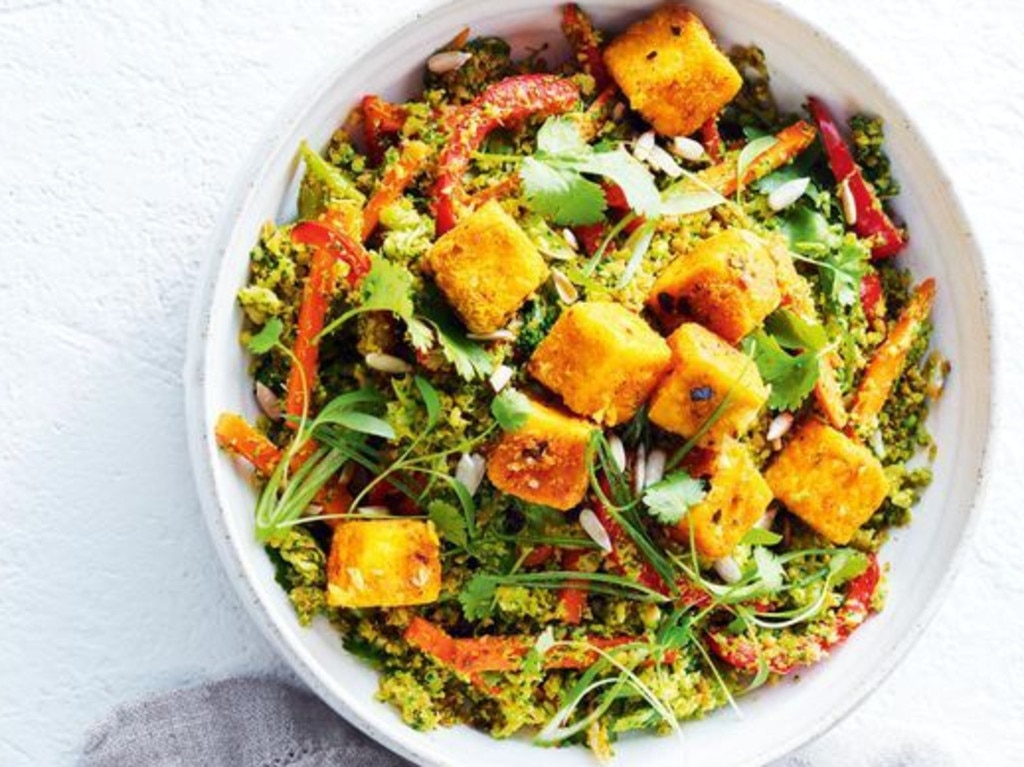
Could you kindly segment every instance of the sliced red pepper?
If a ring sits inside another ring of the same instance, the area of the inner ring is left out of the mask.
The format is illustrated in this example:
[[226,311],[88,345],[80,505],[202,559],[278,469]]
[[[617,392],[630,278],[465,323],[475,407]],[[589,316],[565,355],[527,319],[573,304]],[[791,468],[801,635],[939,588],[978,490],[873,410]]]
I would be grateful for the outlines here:
[[860,296],[863,309],[866,316],[870,318],[875,316],[883,297],[883,291],[881,279],[878,273],[872,272],[865,275],[862,279],[860,290]]
[[304,221],[296,224],[291,233],[292,242],[313,246],[315,251],[324,250],[336,260],[346,263],[349,267],[349,272],[346,278],[350,286],[355,287],[369,271],[371,266],[370,256],[364,247],[343,230],[340,221],[334,219],[329,212],[316,221]]
[[[871,614],[871,601],[880,579],[880,569],[875,554],[869,554],[869,567],[860,575],[849,582],[843,604],[835,613],[833,619],[834,625],[831,637],[805,635],[794,638],[795,645],[782,652],[766,654],[765,659],[772,673],[784,675],[810,665],[823,658],[832,650],[844,642]],[[720,631],[711,631],[707,634],[711,649],[724,661],[744,672],[756,673],[759,666],[757,645],[747,637],[731,637]]]
[[[587,601],[586,584],[578,581],[567,583],[565,587],[560,590],[559,596],[565,617],[565,623],[572,625],[578,625],[582,620]],[[573,549],[562,550],[561,563],[564,571],[575,571],[579,569],[579,561],[583,554],[583,550]]]
[[584,251],[588,256],[592,256],[598,249],[605,236],[606,227],[603,223],[599,222],[594,224],[575,226],[573,231]]
[[439,170],[433,191],[436,233],[442,235],[454,226],[457,218],[455,206],[463,192],[463,177],[469,166],[472,153],[479,147],[490,132],[499,127],[506,126],[533,115],[544,116],[558,114],[571,110],[579,100],[578,86],[568,79],[546,74],[526,74],[507,78],[490,86],[472,102],[456,111],[452,124],[450,139],[439,157],[438,166]]
[[363,212],[362,237],[363,242],[369,239],[378,225],[381,211],[399,199],[416,175],[423,167],[430,154],[430,148],[421,141],[409,141],[403,148],[397,161],[386,170],[376,191],[369,199]]
[[716,115],[708,119],[702,126],[700,130],[701,134],[701,142],[708,157],[715,163],[721,162],[722,156],[722,151],[724,144],[718,126],[718,116]]
[[840,131],[837,123],[828,108],[817,98],[809,97],[808,104],[810,111],[818,126],[831,169],[839,186],[846,184],[853,198],[856,216],[853,228],[858,235],[872,242],[872,256],[877,259],[894,256],[905,247],[907,240],[904,232],[894,225],[871,186],[864,177]]
[[408,112],[404,107],[386,101],[376,95],[367,95],[362,99],[361,106],[363,117],[364,140],[366,145],[368,155],[374,165],[379,165],[383,160],[385,148],[384,137],[401,131],[407,118]]
[[611,85],[612,81],[602,56],[599,37],[589,17],[574,2],[564,5],[561,26],[563,32],[584,72],[594,78],[597,90],[601,91]]
[[522,563],[524,567],[538,567],[546,563],[554,555],[555,551],[554,547],[548,544],[541,544],[536,546],[527,554]]

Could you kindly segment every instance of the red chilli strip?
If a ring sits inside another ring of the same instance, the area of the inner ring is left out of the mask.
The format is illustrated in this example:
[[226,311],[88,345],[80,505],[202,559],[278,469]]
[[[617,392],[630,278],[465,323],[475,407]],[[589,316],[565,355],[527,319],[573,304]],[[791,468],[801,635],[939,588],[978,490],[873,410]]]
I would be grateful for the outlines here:
[[597,91],[601,91],[613,84],[602,55],[598,35],[589,17],[574,2],[564,5],[561,26],[563,32],[584,72],[594,78]]
[[880,276],[877,272],[872,272],[865,275],[862,279],[860,287],[860,298],[865,315],[870,318],[876,315],[879,305],[883,298],[883,289]]
[[366,145],[367,153],[373,165],[379,165],[383,160],[385,148],[384,140],[385,136],[396,134],[401,131],[407,118],[408,112],[404,107],[387,102],[377,95],[366,95],[361,102],[363,120],[364,140]]
[[722,156],[722,149],[724,145],[718,126],[718,116],[716,115],[708,119],[701,127],[701,142],[708,157],[715,163],[721,162]]
[[433,188],[436,234],[440,236],[452,228],[456,221],[455,203],[463,195],[463,177],[469,166],[472,154],[483,142],[489,133],[499,127],[507,126],[531,116],[549,116],[571,110],[579,100],[578,86],[571,80],[548,74],[528,74],[506,78],[490,86],[470,104],[458,110],[453,119],[450,138],[438,160],[438,175]]
[[872,188],[865,179],[838,127],[833,115],[819,98],[809,97],[808,106],[818,127],[831,169],[839,186],[846,184],[852,196],[856,213],[856,220],[852,227],[858,235],[872,242],[872,257],[876,259],[894,256],[904,248],[907,242],[905,234],[896,227],[884,210],[880,201]]
[[[570,581],[559,591],[559,598],[565,617],[565,623],[572,625],[578,625],[582,620],[587,601],[586,583],[581,581]],[[577,571],[579,567],[579,562],[583,554],[582,550],[574,549],[567,549],[562,551],[561,558],[562,568],[567,571]]]

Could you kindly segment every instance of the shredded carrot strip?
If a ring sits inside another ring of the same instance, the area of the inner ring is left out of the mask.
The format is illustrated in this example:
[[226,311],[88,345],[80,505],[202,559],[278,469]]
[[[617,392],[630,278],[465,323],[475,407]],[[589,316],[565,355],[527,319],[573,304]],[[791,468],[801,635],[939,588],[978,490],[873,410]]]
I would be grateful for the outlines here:
[[[799,121],[781,130],[776,136],[777,142],[757,157],[745,171],[742,183],[746,186],[776,170],[792,160],[812,143],[816,135],[815,127],[804,121]],[[703,170],[698,174],[699,178],[724,196],[728,197],[736,193],[737,187],[737,177],[736,160],[733,158]]]
[[386,170],[378,188],[368,202],[363,212],[362,239],[365,242],[377,228],[382,210],[396,201],[403,193],[416,175],[424,166],[426,160],[430,155],[430,147],[421,141],[409,141],[403,148],[397,161]]

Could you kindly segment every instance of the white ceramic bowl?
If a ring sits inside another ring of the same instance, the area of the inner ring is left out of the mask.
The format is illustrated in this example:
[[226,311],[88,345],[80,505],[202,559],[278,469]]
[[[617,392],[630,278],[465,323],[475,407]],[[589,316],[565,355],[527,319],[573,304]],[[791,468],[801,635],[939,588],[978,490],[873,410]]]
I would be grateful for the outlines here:
[[[904,189],[897,206],[912,230],[912,246],[899,258],[919,276],[934,275],[939,283],[935,342],[954,362],[947,392],[932,414],[931,427],[940,447],[933,486],[927,491],[911,528],[897,533],[882,555],[892,566],[889,605],[828,661],[801,675],[800,684],[783,683],[742,700],[743,720],[728,710],[684,727],[685,741],[645,736],[626,739],[616,747],[621,764],[672,764],[761,765],[798,747],[840,720],[893,669],[937,609],[974,521],[989,428],[992,379],[990,323],[981,255],[947,177],[902,108],[846,50],[789,11],[768,0],[694,0],[692,5],[725,42],[755,42],[765,50],[782,103],[796,108],[808,92],[818,94],[840,109],[860,107],[884,116],[888,129],[888,149]],[[252,615],[292,667],[322,699],[377,740],[418,763],[434,765],[593,765],[593,758],[583,748],[541,750],[524,740],[498,741],[464,727],[421,733],[405,727],[390,707],[375,701],[376,673],[343,651],[338,635],[326,624],[300,628],[283,590],[274,582],[272,566],[253,534],[254,492],[247,479],[211,439],[215,420],[225,409],[255,415],[246,357],[237,340],[242,316],[233,299],[246,276],[248,253],[263,220],[292,218],[297,184],[296,147],[302,137],[321,147],[362,93],[378,92],[397,99],[416,92],[425,57],[466,24],[476,33],[502,34],[520,49],[546,41],[563,51],[556,0],[459,0],[426,12],[339,65],[328,77],[303,90],[260,142],[220,222],[194,305],[186,378],[191,452],[200,495],[226,569]],[[591,0],[584,4],[601,26],[619,27],[653,4],[644,0]]]

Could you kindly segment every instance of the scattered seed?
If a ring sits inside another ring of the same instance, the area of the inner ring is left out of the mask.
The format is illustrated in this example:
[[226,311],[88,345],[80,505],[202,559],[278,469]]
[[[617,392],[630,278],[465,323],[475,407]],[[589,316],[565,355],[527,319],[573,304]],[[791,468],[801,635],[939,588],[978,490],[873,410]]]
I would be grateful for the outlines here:
[[614,121],[619,121],[624,117],[626,108],[624,103],[620,102],[617,102],[612,110],[611,116]]
[[463,485],[471,496],[475,495],[484,477],[486,466],[486,461],[481,455],[463,453],[458,460],[456,468],[455,479]]
[[590,538],[604,551],[610,553],[613,549],[611,541],[608,533],[592,509],[586,508],[581,511],[579,517],[580,525]]
[[658,482],[663,478],[665,465],[667,456],[664,450],[657,448],[650,451],[646,459],[645,472],[645,487],[648,487]]
[[857,209],[856,202],[849,184],[848,179],[844,179],[839,186],[840,199],[845,220],[850,227],[854,226],[857,221]]
[[772,509],[765,512],[765,513],[754,525],[755,528],[765,530],[770,530],[774,522],[776,514],[776,510]]
[[280,401],[276,394],[268,387],[262,383],[257,381],[255,385],[255,394],[259,407],[264,414],[273,421],[279,421],[282,417],[282,411],[280,405]]
[[611,455],[616,465],[621,472],[626,470],[627,460],[624,446],[621,440],[618,436],[613,434],[608,439]]
[[578,299],[579,295],[575,286],[564,273],[557,269],[552,268],[551,275],[556,292],[563,303],[568,304],[575,303]]
[[697,141],[688,137],[682,136],[678,136],[673,138],[671,146],[672,151],[678,156],[688,161],[695,162],[700,160],[704,157],[705,151],[703,146]]
[[646,484],[646,447],[641,443],[637,448],[634,460],[633,468],[634,474],[634,490],[637,494],[641,494]]
[[411,579],[413,585],[419,588],[425,586],[429,579],[430,575],[430,571],[425,567],[420,566],[415,572]]
[[489,379],[490,384],[495,393],[499,393],[506,387],[513,377],[514,371],[511,367],[504,365],[500,365],[492,374]]
[[779,439],[787,433],[792,427],[794,420],[793,414],[789,412],[782,412],[772,420],[767,431],[766,438],[770,441],[774,441]]
[[465,337],[472,340],[490,342],[488,341],[514,342],[517,337],[515,333],[507,329],[503,328],[485,333],[467,333]]
[[569,246],[574,250],[579,250],[579,245],[578,240],[570,228],[562,228],[561,234]]
[[640,135],[634,144],[633,151],[634,157],[642,162],[646,162],[648,159],[652,150],[655,145],[655,135],[654,131],[648,131]]
[[536,490],[540,488],[540,481],[534,478],[530,478],[532,479],[527,480],[527,487],[532,490]]
[[397,357],[386,354],[371,352],[365,356],[366,364],[371,368],[378,371],[390,374],[403,374],[411,371],[412,367],[409,363]]
[[683,169],[666,150],[656,144],[651,150],[648,159],[648,163],[657,170],[666,174],[669,178],[676,179],[682,176],[684,172]]
[[731,556],[727,556],[716,560],[713,564],[714,569],[719,576],[728,584],[733,584],[739,582],[742,578],[742,572],[739,566]]
[[362,572],[358,568],[348,567],[346,569],[353,586],[359,591],[364,591],[366,587]]
[[786,182],[775,189],[768,195],[768,205],[774,211],[780,211],[790,206],[803,196],[809,186],[810,180],[808,177],[801,177]]
[[472,53],[461,51],[444,51],[430,56],[427,61],[427,67],[429,71],[435,74],[442,74],[456,70],[460,68],[472,58]]
[[872,450],[878,458],[883,459],[886,455],[886,450],[881,431],[876,429],[869,437],[869,443]]

